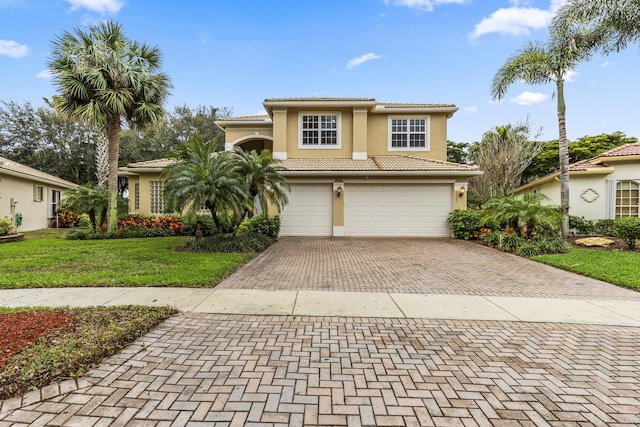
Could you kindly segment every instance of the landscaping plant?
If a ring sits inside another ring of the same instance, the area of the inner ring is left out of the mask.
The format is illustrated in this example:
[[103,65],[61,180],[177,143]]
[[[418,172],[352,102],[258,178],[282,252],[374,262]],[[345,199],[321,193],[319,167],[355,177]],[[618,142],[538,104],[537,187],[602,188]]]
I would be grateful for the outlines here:
[[630,251],[634,251],[636,247],[637,240],[640,239],[640,217],[626,217],[624,218],[620,218],[615,220],[613,227],[617,236],[624,241]]

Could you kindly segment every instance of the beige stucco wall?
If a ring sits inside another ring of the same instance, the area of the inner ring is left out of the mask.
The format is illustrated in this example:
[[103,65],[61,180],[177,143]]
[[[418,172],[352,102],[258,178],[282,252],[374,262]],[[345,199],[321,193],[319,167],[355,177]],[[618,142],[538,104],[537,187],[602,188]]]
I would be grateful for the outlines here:
[[[612,173],[572,173],[570,177],[570,190],[569,195],[570,215],[581,216],[587,219],[602,219],[607,218],[607,181],[634,180],[640,180],[640,165],[636,162],[610,162],[609,166],[616,168]],[[523,193],[537,191],[550,198],[552,204],[560,205],[560,182],[555,179],[531,188]]]
[[[446,160],[447,115],[443,113],[434,114],[372,113],[361,107],[325,108],[312,108],[282,107],[273,109],[273,125],[269,129],[262,124],[254,127],[243,125],[226,125],[226,140],[228,144],[236,144],[247,139],[265,136],[273,138],[273,153],[286,153],[287,158],[352,158],[354,153],[365,153],[369,156],[394,155],[407,155],[444,161]],[[340,148],[323,147],[315,148],[300,148],[299,143],[300,135],[299,122],[300,113],[339,113],[341,122],[340,131]],[[425,151],[412,150],[402,151],[389,151],[389,116],[400,117],[429,117],[429,148]]]
[[[49,223],[50,195],[50,190],[52,189],[61,191],[61,198],[64,198],[64,191],[61,187],[49,185],[42,183],[36,183],[30,180],[6,175],[0,175],[0,217],[11,217],[11,207],[10,203],[12,198],[18,201],[14,212],[22,214],[23,222],[17,231],[29,231],[47,228]],[[43,186],[43,200],[39,202],[34,201],[34,184]]]
[[[128,176],[129,188],[129,212],[139,214],[145,216],[151,216],[150,203],[151,205],[150,188],[150,181],[160,181],[160,171],[156,172],[142,172],[137,176]],[[136,182],[140,184],[140,205],[139,209],[135,209],[135,203],[134,190]]]

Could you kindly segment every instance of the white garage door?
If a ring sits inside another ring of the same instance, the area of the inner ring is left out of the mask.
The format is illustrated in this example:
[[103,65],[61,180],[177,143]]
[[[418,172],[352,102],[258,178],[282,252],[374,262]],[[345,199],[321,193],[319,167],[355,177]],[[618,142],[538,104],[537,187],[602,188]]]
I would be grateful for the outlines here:
[[452,186],[447,184],[416,185],[406,184],[346,184],[345,189],[345,235],[350,236],[423,236],[444,237],[449,236],[449,228],[446,220],[449,213],[452,209]]
[[281,228],[280,235],[285,236],[332,236],[332,184],[291,184],[291,192],[289,196],[289,202],[285,207],[281,215]]

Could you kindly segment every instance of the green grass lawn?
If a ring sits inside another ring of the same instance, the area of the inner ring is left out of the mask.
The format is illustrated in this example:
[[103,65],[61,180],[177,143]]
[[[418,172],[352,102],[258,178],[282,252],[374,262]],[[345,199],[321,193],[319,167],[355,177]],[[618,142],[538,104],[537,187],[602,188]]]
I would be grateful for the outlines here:
[[207,253],[176,252],[171,249],[187,241],[190,237],[175,237],[81,241],[60,239],[60,231],[55,232],[27,234],[23,242],[0,244],[0,288],[63,287],[98,286],[166,286],[189,287],[212,287],[255,255],[253,254]]
[[598,250],[577,248],[571,248],[569,252],[564,254],[556,254],[533,256],[534,260],[556,267],[615,284],[640,289],[640,253],[633,252],[602,251]]

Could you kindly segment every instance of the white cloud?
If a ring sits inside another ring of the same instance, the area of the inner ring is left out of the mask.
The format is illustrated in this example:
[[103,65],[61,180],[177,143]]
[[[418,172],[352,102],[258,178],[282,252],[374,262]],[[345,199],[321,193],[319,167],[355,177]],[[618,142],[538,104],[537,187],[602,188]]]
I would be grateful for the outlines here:
[[49,70],[43,70],[36,74],[35,77],[38,78],[47,80],[51,78],[53,75],[53,73]]
[[346,68],[347,70],[351,70],[356,67],[368,61],[381,58],[381,56],[377,54],[373,53],[368,53],[366,54],[361,56],[353,59],[348,62]]
[[27,45],[17,43],[16,41],[10,40],[6,40],[0,39],[0,55],[8,56],[14,58],[18,58],[26,56],[28,53],[29,49]]
[[609,61],[606,61],[601,64],[601,67],[608,67],[613,66],[613,63]]
[[424,11],[432,11],[436,5],[447,4],[463,4],[469,0],[385,0],[385,4],[391,4],[395,6],[403,6]]
[[465,107],[462,109],[466,112],[473,113],[477,112],[478,108],[477,106],[468,106],[470,107]]
[[510,0],[511,7],[498,9],[488,17],[483,18],[481,22],[476,25],[470,37],[471,39],[475,39],[483,35],[491,33],[498,33],[516,36],[523,35],[528,35],[534,30],[546,28],[558,9],[561,7],[565,0],[551,0],[549,9],[543,9],[524,6],[530,2],[521,0]]
[[476,25],[473,32],[470,37],[474,39],[486,34],[493,33],[509,34],[514,36],[525,35],[529,35],[532,29],[546,28],[553,15],[551,12],[534,8],[520,8],[512,7],[510,8],[503,8],[496,11],[488,18],[483,18],[481,22]]
[[528,106],[544,102],[544,101],[550,97],[544,93],[525,91],[510,100],[513,103],[523,106]]
[[579,74],[578,72],[573,70],[569,70],[564,74],[563,79],[566,82],[574,82],[573,77]]
[[71,10],[76,10],[84,8],[95,12],[113,14],[117,14],[124,5],[124,2],[120,0],[66,0],[71,6]]

